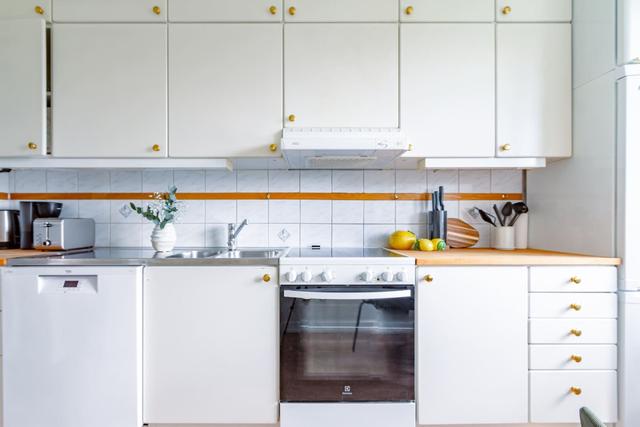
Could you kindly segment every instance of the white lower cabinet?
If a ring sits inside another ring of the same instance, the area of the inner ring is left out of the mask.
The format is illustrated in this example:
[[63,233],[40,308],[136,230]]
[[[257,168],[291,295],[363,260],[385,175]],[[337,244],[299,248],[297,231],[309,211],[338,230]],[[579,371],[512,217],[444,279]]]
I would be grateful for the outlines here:
[[163,424],[274,424],[278,418],[278,299],[277,268],[252,266],[248,267],[152,267],[145,269],[144,298],[144,422]]
[[527,267],[427,267],[417,269],[417,309],[416,316],[417,332],[417,400],[419,424],[481,424],[526,423],[528,419],[527,306]]

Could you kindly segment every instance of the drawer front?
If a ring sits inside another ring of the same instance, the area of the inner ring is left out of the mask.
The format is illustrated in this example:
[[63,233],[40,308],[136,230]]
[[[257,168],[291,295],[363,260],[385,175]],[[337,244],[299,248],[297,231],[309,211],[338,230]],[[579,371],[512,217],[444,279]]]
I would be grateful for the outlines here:
[[565,266],[560,267],[530,267],[530,292],[615,292],[617,289],[617,270],[615,267]]
[[529,293],[529,314],[531,318],[617,318],[618,309],[617,300],[617,294],[613,293]]
[[496,20],[499,22],[570,22],[572,18],[572,4],[571,0],[496,0]]
[[281,22],[283,14],[282,2],[270,0],[169,0],[168,4],[169,8],[168,13],[169,20],[173,22]]
[[617,320],[613,319],[533,319],[529,321],[529,344],[617,344]]
[[93,0],[55,0],[53,11],[53,20],[59,22],[81,22],[85,23],[92,22],[166,22],[167,5],[166,0],[111,0],[107,1]]
[[400,18],[402,22],[494,22],[494,0],[401,0],[400,5],[401,9],[400,14]]
[[[598,371],[582,372],[560,371],[539,371],[530,373],[530,415],[532,423],[579,423],[579,408],[588,407],[604,422],[617,422],[617,371]],[[571,390],[572,387],[576,388],[579,395],[574,394]]]
[[529,366],[530,370],[617,370],[617,345],[529,345]]

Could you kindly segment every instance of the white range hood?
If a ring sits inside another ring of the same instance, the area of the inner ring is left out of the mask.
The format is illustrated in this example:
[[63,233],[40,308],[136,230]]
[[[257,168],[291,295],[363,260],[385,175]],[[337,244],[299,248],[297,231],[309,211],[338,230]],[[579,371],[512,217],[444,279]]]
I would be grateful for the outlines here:
[[281,148],[284,158],[291,169],[378,169],[391,166],[393,161],[409,150],[409,145],[400,129],[394,128],[288,128],[283,130]]

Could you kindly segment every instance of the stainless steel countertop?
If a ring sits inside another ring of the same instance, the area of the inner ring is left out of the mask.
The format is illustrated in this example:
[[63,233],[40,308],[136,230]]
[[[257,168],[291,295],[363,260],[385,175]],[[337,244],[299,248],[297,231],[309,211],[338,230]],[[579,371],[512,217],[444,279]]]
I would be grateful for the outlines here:
[[[140,248],[96,248],[89,251],[77,252],[77,251],[59,256],[43,256],[28,258],[17,258],[8,260],[7,266],[120,266],[256,266],[279,266],[279,258],[202,258],[198,259],[178,258],[167,258],[172,255],[193,250],[200,250],[204,248],[176,248],[173,252],[157,253],[153,249]],[[222,250],[227,248],[206,248],[213,250],[218,249]],[[286,249],[283,256],[286,256]]]

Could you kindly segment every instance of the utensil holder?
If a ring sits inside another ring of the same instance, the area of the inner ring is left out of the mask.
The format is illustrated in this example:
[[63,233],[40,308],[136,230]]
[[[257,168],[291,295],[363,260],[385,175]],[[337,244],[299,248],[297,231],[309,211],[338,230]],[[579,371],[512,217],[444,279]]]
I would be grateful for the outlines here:
[[492,228],[492,248],[500,250],[515,250],[515,231],[514,227],[504,226],[500,226]]
[[439,238],[446,241],[447,231],[447,211],[429,211],[428,214],[428,238],[431,239]]

